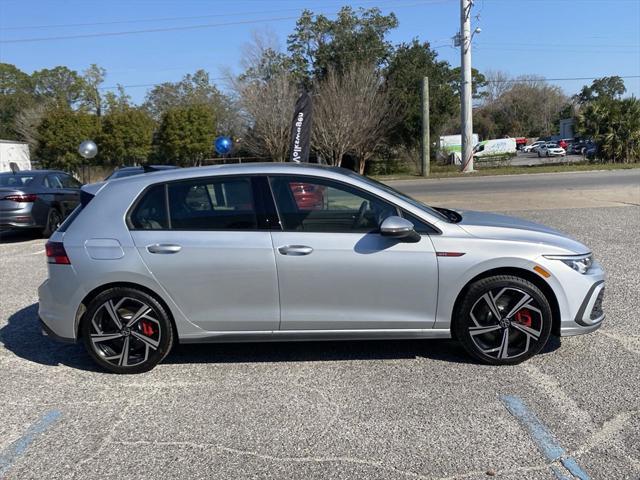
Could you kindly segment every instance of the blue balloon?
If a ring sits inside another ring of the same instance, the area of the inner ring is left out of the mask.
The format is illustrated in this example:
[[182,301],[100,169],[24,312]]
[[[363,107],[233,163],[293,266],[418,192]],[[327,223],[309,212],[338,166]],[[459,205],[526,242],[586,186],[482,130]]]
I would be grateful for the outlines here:
[[228,153],[232,150],[233,146],[233,142],[230,137],[224,136],[220,136],[215,139],[215,149],[217,153],[223,155]]

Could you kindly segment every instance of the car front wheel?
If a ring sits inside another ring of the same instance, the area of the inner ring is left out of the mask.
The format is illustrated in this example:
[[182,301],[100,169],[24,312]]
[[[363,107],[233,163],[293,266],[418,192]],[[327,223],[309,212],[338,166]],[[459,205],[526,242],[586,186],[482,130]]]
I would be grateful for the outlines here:
[[126,287],[118,287],[106,290],[95,297],[89,304],[81,326],[81,333],[85,347],[93,360],[105,369],[115,373],[140,373],[148,371],[155,367],[169,352],[173,342],[173,329],[167,311],[154,297],[138,289]]
[[485,278],[474,282],[470,287],[454,315],[453,332],[469,354],[485,363],[497,365],[514,365],[526,360],[540,351],[546,344],[550,336],[552,324],[552,315],[549,303],[545,296],[533,283],[519,277],[503,275]]

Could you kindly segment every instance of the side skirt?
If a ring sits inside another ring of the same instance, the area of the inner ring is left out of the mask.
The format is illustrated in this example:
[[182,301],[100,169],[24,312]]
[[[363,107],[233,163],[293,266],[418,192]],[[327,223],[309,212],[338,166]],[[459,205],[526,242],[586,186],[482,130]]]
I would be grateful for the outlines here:
[[179,338],[180,343],[228,343],[306,341],[323,341],[401,339],[451,339],[451,333],[449,329],[378,329],[374,330],[288,330],[266,331],[230,331],[208,332],[202,335],[184,335]]

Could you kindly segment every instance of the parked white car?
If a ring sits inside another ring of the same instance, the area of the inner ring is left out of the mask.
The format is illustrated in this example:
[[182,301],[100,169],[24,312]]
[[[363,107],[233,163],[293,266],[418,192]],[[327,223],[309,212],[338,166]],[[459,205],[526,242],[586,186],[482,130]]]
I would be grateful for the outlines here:
[[545,142],[543,141],[537,141],[533,143],[524,147],[523,147],[522,151],[526,153],[535,153],[539,147],[545,144]]
[[566,156],[566,150],[551,142],[538,147],[537,151],[538,157],[547,156],[545,157],[558,156]]

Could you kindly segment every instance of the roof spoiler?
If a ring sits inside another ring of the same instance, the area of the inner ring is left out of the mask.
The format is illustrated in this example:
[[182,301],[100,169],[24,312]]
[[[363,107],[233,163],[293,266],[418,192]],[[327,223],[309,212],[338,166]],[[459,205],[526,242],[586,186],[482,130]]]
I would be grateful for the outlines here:
[[157,171],[162,170],[160,169],[155,167],[155,166],[147,164],[143,164],[142,166],[144,173],[154,172]]

